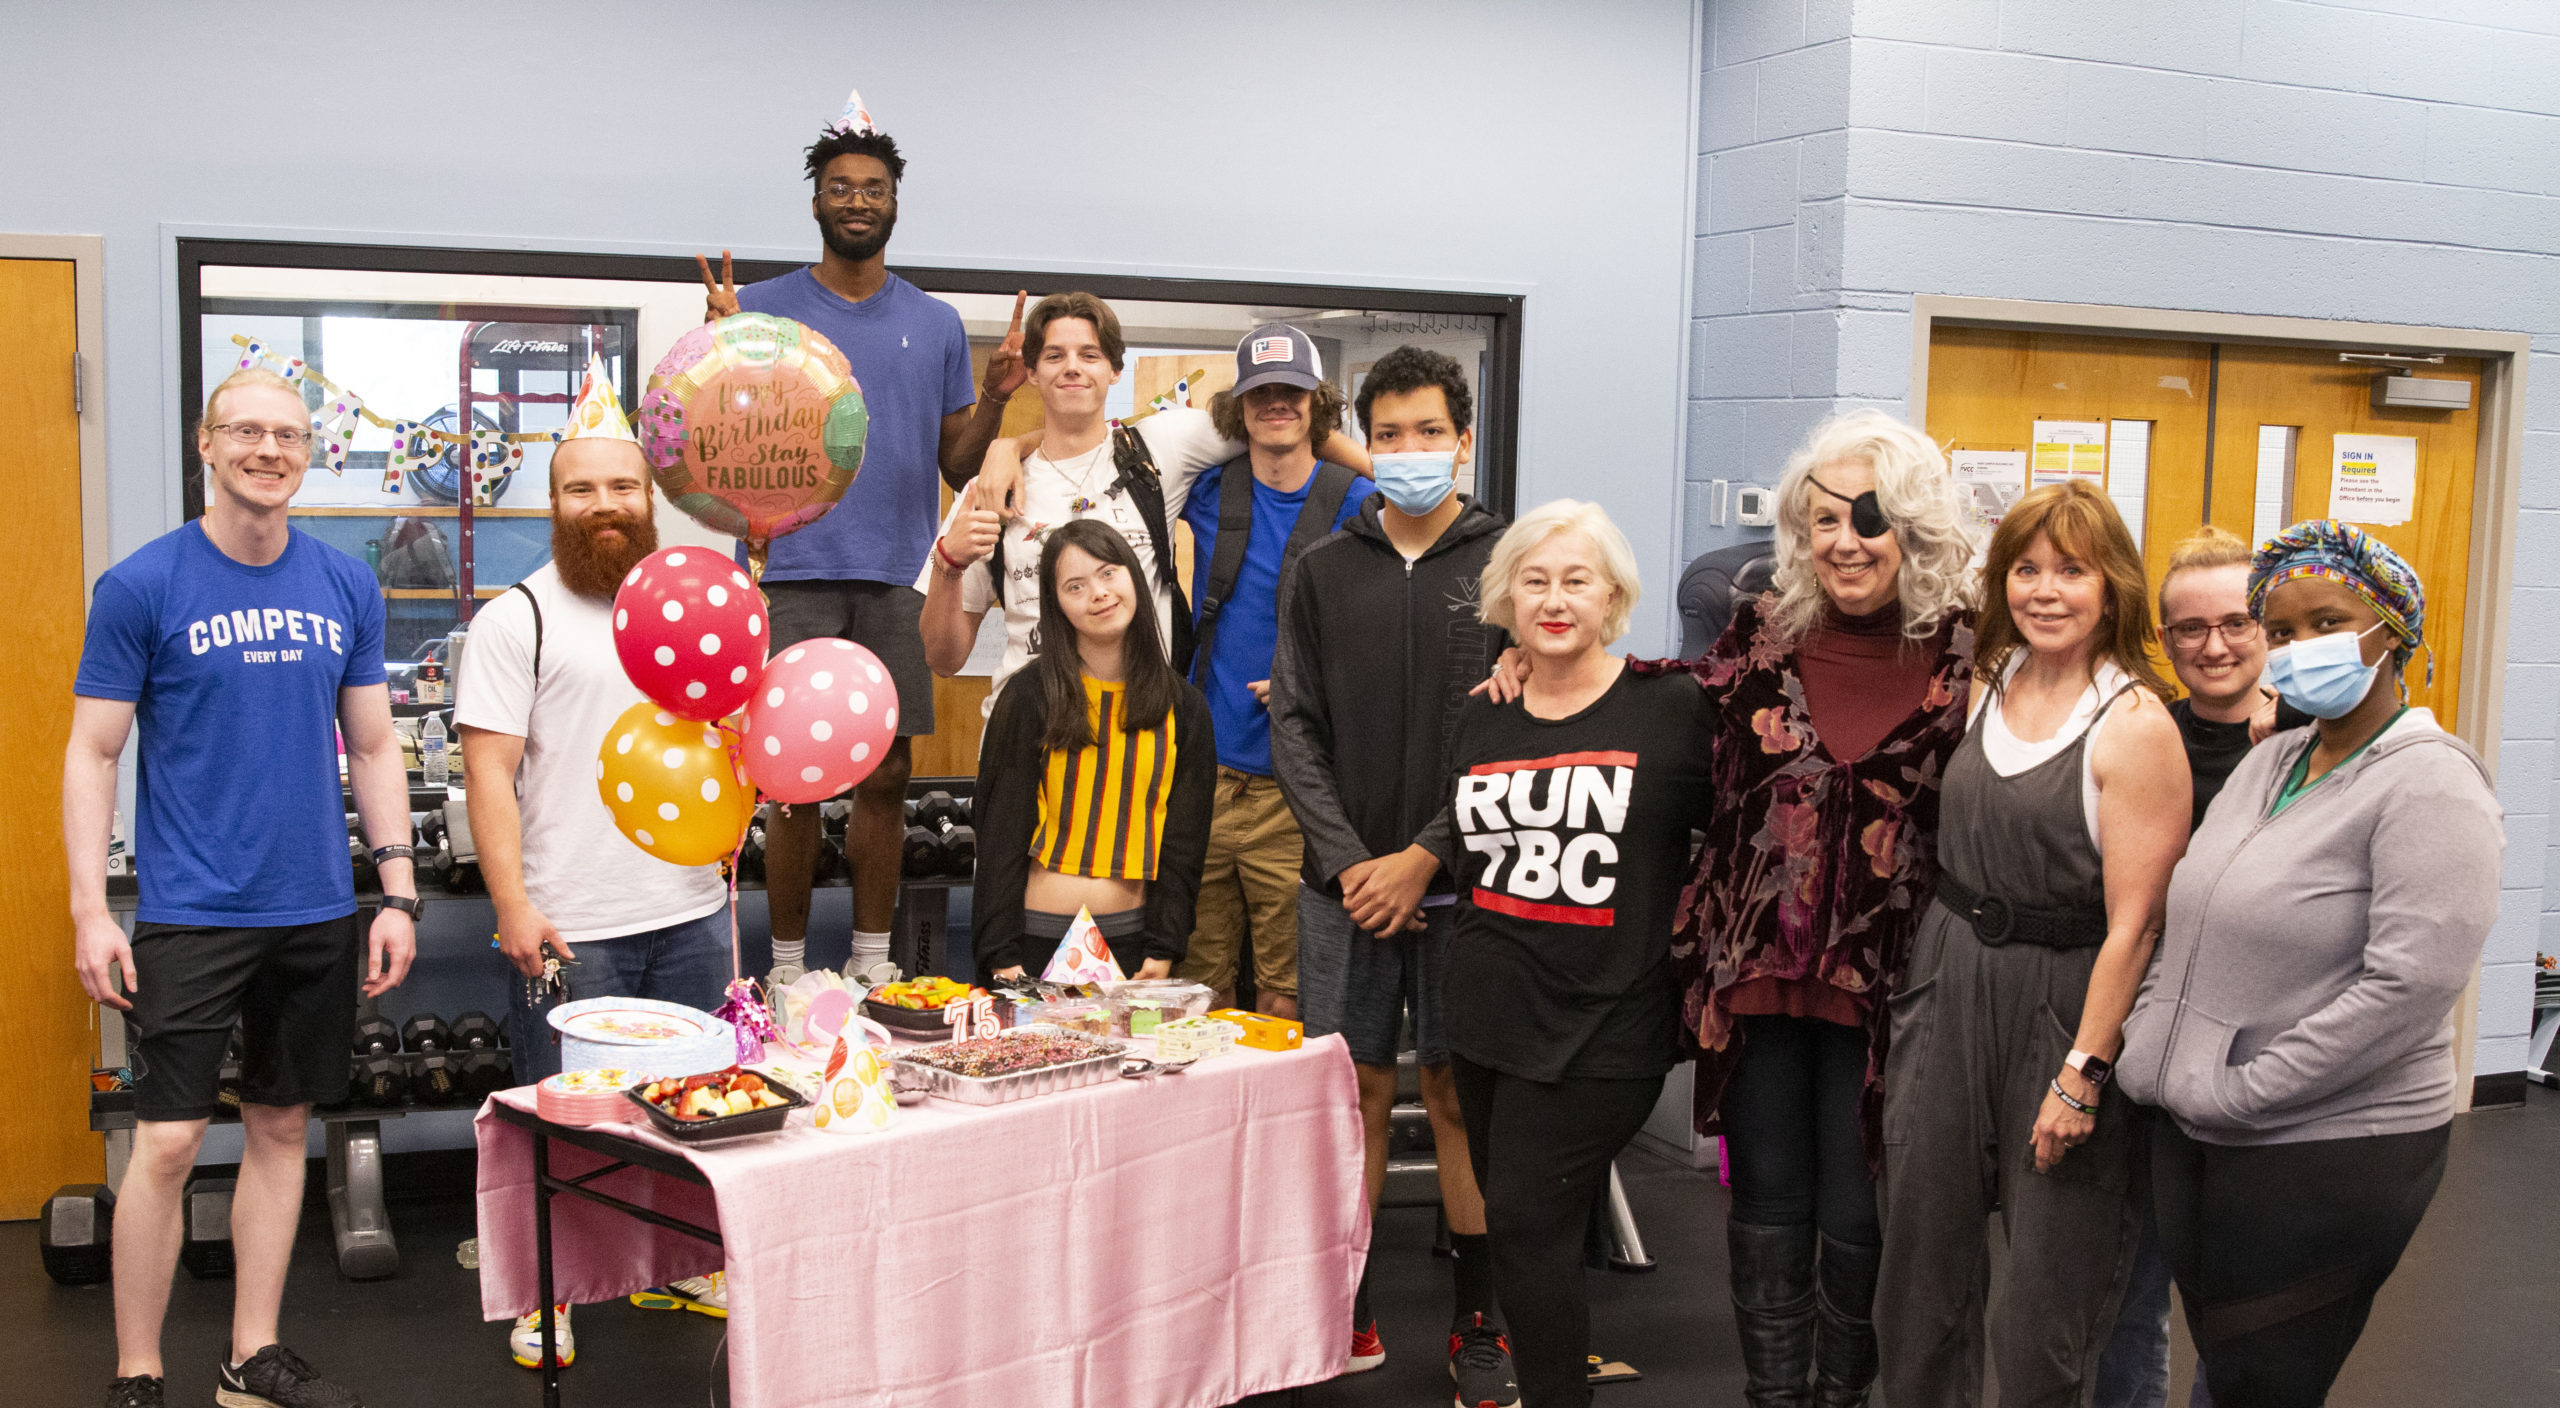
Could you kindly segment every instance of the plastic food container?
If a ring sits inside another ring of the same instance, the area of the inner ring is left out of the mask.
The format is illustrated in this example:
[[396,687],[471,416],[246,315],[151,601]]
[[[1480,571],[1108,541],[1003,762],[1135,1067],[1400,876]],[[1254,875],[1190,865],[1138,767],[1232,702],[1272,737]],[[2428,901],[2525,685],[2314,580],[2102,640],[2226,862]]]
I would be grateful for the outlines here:
[[919,1088],[936,1097],[960,1103],[991,1105],[1107,1082],[1117,1077],[1126,1048],[1115,1042],[1091,1041],[1095,1055],[1073,1062],[991,1077],[964,1076],[902,1056],[893,1061],[901,1088]]
[[949,1039],[953,1029],[947,1025],[943,1008],[913,1009],[877,1001],[866,997],[862,1003],[863,1014],[880,1025],[900,1035],[919,1041],[939,1041]]
[[1042,1025],[1094,1036],[1112,1035],[1113,1017],[1109,1005],[1101,999],[1070,998],[1056,1001],[1018,1005],[1015,1014],[1015,1026],[1019,1028]]
[[636,998],[606,997],[569,1002],[550,1010],[548,1023],[561,1037],[563,1071],[619,1069],[630,1073],[633,1083],[719,1071],[739,1063],[734,1029],[728,1023],[699,1010],[668,1002]]
[[1205,1016],[1194,1016],[1165,1023],[1156,1032],[1156,1061],[1169,1065],[1230,1054],[1242,1032],[1234,1023]]
[[1152,1036],[1164,1023],[1207,1014],[1215,997],[1211,989],[1199,984],[1180,980],[1136,980],[1113,985],[1106,994],[1113,1034],[1125,1036]]
[[809,1102],[795,1089],[780,1080],[767,1079],[766,1088],[782,1098],[784,1104],[738,1114],[682,1121],[641,1096],[639,1085],[625,1091],[626,1102],[637,1107],[658,1131],[682,1143],[702,1143],[746,1135],[773,1132],[782,1129],[792,1111],[806,1106]]

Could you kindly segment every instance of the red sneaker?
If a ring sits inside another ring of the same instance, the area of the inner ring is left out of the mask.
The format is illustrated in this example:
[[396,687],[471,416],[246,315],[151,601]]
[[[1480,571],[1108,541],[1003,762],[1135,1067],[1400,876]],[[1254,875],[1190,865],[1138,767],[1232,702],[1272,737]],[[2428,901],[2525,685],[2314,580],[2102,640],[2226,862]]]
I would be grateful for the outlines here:
[[1374,1318],[1365,1325],[1355,1326],[1352,1337],[1350,1350],[1343,1373],[1360,1373],[1382,1366],[1386,1356],[1382,1341],[1377,1332]]

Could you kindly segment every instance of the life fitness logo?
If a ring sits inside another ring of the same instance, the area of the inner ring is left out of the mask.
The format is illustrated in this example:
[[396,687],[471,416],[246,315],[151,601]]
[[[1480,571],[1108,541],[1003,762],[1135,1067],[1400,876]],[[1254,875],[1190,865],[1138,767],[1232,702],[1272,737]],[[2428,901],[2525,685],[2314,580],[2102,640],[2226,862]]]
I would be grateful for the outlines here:
[[1471,897],[1478,907],[1528,920],[1602,927],[1614,924],[1615,865],[1620,855],[1615,837],[1624,832],[1638,754],[1620,751],[1597,751],[1477,765],[1459,780],[1456,811],[1466,847],[1487,858]]

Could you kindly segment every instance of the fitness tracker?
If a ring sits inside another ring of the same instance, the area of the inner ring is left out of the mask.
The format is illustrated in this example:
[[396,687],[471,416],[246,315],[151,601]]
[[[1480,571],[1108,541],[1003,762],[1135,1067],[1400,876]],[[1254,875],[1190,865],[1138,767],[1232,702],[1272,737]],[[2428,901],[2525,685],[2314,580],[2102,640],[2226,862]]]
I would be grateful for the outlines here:
[[382,897],[381,904],[383,908],[401,911],[410,916],[414,922],[423,916],[423,902],[416,897],[386,894]]
[[2065,1065],[2078,1073],[2094,1087],[2103,1087],[2112,1074],[2112,1063],[2095,1055],[2075,1049],[2068,1054]]

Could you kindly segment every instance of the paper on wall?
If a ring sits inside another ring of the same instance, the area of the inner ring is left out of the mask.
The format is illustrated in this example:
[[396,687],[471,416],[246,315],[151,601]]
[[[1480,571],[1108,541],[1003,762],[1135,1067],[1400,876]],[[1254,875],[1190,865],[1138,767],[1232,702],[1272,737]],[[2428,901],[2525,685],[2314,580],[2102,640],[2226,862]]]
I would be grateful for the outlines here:
[[2038,487],[2080,478],[2094,487],[2102,487],[2105,474],[2106,424],[2101,421],[2054,421],[2035,420],[2031,461],[2032,485]]
[[2110,421],[2106,492],[2126,525],[2137,549],[2144,544],[2147,507],[2147,480],[2152,422],[2145,420],[2118,420]]
[[2028,453],[2023,451],[1956,450],[1950,454],[1951,469],[1959,503],[1969,527],[1985,534],[1996,527],[2007,511],[2026,491]]
[[2417,441],[2415,437],[2339,434],[2333,438],[2333,459],[2329,518],[2381,527],[2405,523],[2413,516],[2416,491]]

